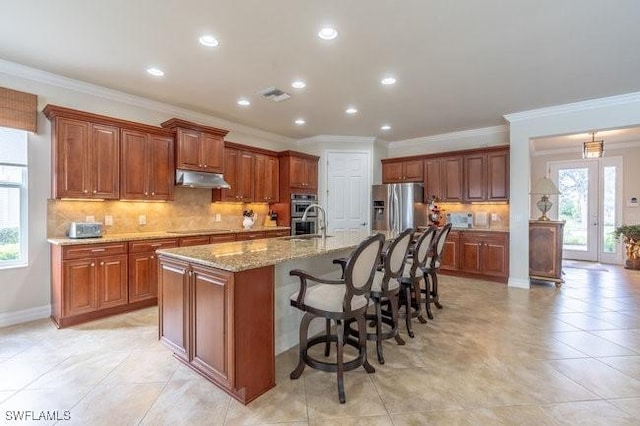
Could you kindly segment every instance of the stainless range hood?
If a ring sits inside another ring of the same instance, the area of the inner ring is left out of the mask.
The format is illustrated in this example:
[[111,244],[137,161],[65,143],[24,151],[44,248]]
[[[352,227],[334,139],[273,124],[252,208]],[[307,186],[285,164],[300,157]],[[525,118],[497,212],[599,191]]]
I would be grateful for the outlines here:
[[219,189],[217,188],[227,189],[232,188],[224,179],[222,174],[210,173],[177,169],[176,172],[176,186],[180,186],[198,188],[210,188]]

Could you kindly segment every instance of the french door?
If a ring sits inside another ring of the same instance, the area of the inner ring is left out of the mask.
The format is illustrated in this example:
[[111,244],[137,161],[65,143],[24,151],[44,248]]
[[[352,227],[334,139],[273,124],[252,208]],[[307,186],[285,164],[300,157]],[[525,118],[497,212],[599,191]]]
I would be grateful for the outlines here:
[[612,234],[617,224],[621,224],[622,210],[622,157],[608,157],[598,159],[549,162],[550,177],[556,184],[560,193],[553,202],[552,214],[560,220],[566,221],[564,231],[563,258],[608,263],[622,263],[621,245],[616,242]]

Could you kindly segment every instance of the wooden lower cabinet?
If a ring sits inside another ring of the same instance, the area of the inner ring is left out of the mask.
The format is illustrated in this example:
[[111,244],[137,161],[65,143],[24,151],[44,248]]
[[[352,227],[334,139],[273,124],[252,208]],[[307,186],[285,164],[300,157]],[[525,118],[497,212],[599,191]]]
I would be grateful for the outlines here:
[[244,404],[248,403],[275,385],[274,322],[274,271],[273,266],[233,273],[167,258],[159,255],[159,336],[161,341],[172,349],[177,358]]
[[444,246],[442,256],[440,268],[442,270],[450,270],[454,271],[459,270],[459,231],[450,231]]
[[539,221],[533,220],[529,222],[529,274],[531,279],[555,282],[557,287],[563,283],[562,272],[562,258],[563,236],[564,221]]
[[157,240],[133,241],[129,242],[129,269],[128,294],[130,303],[146,300],[152,300],[154,305],[157,301],[157,262],[155,250],[162,248],[170,248],[177,247],[178,243],[176,239],[160,239]]
[[501,282],[506,282],[508,278],[509,256],[509,234],[505,232],[494,232],[468,231],[451,231],[446,241],[440,271],[454,275],[471,276]]

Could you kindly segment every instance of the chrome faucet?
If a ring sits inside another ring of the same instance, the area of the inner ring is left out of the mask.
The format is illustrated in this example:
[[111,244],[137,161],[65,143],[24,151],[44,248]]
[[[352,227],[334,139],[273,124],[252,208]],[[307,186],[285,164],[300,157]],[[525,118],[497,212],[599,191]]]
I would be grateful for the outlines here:
[[322,206],[318,204],[310,204],[305,210],[303,214],[302,219],[303,221],[307,220],[307,215],[309,211],[313,208],[315,208],[321,212],[322,220],[322,226],[319,227],[320,232],[321,236],[322,239],[326,239],[327,235],[326,234],[326,213]]

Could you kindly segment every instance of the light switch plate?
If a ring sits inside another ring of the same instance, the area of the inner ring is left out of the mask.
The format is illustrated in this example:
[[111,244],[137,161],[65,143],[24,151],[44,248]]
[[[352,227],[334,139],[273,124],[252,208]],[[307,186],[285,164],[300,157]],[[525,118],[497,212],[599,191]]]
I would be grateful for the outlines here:
[[147,221],[146,220],[146,215],[139,215],[138,221],[139,223],[139,225],[146,225]]
[[94,223],[95,221],[95,217],[92,215],[88,215],[85,217],[85,221],[89,223]]
[[216,222],[220,222],[221,220],[221,213],[220,215],[219,213],[215,215],[215,220]]
[[113,216],[109,215],[106,215],[105,218],[105,225],[108,226],[112,226],[113,224]]

